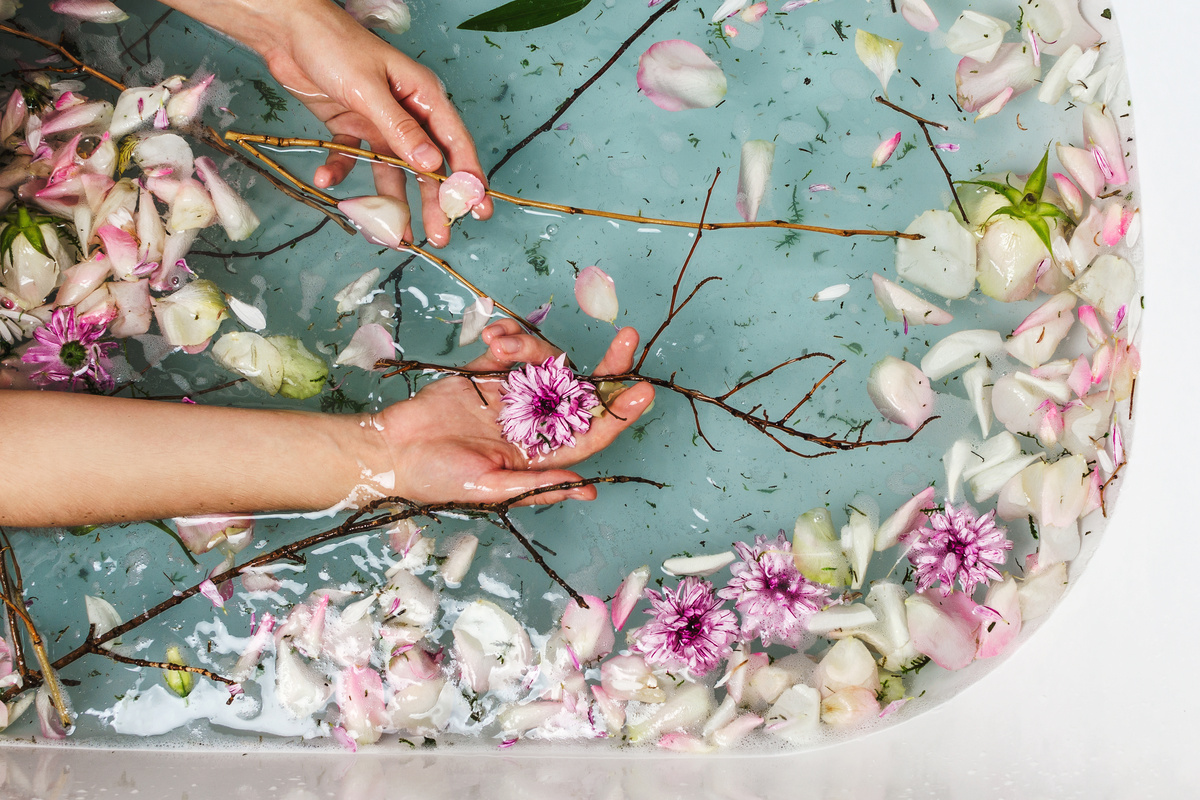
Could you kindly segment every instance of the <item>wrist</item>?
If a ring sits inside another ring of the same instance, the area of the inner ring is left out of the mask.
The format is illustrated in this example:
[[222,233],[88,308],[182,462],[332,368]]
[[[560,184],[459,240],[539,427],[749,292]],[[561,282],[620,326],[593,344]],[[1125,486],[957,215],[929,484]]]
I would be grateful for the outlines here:
[[162,0],[165,4],[234,39],[265,58],[271,51],[291,48],[294,42],[293,30],[300,21],[321,25],[348,15],[337,5],[329,0]]

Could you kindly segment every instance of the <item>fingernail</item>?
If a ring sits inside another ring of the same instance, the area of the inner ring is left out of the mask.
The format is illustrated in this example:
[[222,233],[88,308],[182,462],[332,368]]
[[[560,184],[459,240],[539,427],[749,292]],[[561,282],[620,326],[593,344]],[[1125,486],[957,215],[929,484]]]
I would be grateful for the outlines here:
[[513,338],[505,337],[495,342],[501,352],[507,354],[514,354],[520,350],[520,343]]
[[431,170],[437,167],[441,161],[441,156],[438,150],[428,143],[424,143],[417,148],[412,155],[416,166],[423,170]]

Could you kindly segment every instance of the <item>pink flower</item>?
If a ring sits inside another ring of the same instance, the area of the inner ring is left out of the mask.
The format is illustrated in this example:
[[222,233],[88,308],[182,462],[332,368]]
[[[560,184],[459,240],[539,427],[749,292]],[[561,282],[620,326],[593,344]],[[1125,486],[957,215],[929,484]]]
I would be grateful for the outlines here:
[[647,589],[646,596],[653,606],[648,612],[654,618],[638,630],[633,648],[645,655],[647,663],[673,669],[686,669],[698,678],[713,670],[731,651],[731,643],[739,633],[736,617],[732,611],[722,608],[724,602],[714,593],[712,584],[691,575],[679,583],[674,593],[666,588],[661,594]]
[[940,582],[942,596],[949,596],[956,579],[966,595],[970,595],[976,586],[1002,577],[993,564],[1003,564],[1007,558],[1006,552],[1014,545],[1005,535],[1005,530],[994,523],[995,510],[980,516],[967,504],[957,507],[947,504],[945,510],[932,514],[929,521],[932,530],[922,528],[904,539],[912,543],[907,557],[916,568],[917,591],[924,592],[936,582]]
[[575,446],[575,434],[585,433],[590,427],[592,418],[589,411],[600,403],[591,384],[578,380],[570,368],[565,365],[566,355],[555,358],[549,358],[540,365],[532,364],[511,371],[502,388],[504,394],[499,419],[504,437],[530,455],[550,452],[563,446]]
[[776,640],[797,647],[805,631],[807,617],[819,610],[827,603],[830,588],[822,584],[808,581],[796,568],[791,543],[782,531],[772,541],[762,535],[756,536],[753,547],[742,541],[734,544],[734,548],[743,561],[730,566],[733,576],[728,585],[717,593],[720,598],[734,600],[735,608],[742,614],[742,635],[747,638],[761,637],[764,647]]
[[31,375],[31,379],[42,386],[62,386],[73,391],[81,387],[99,390],[112,389],[114,382],[108,371],[112,367],[106,353],[117,346],[115,342],[98,342],[105,332],[105,326],[76,320],[74,307],[56,308],[47,324],[34,331],[34,338],[38,341],[24,352],[22,359],[25,363],[40,365]]

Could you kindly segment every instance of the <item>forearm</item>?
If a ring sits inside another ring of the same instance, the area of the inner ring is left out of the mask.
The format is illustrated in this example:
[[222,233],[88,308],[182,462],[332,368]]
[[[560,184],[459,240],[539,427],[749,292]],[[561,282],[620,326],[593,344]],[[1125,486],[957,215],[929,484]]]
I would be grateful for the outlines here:
[[264,56],[274,47],[291,46],[286,40],[289,26],[280,23],[288,21],[354,23],[341,8],[328,0],[159,0],[164,4],[181,12],[244,44]]
[[0,483],[0,525],[47,526],[160,518],[208,513],[324,509],[350,499],[359,501],[390,492],[390,476],[373,473],[386,468],[386,454],[368,417],[312,414],[305,412],[239,409],[46,392],[0,391],[0,459],[6,472]]

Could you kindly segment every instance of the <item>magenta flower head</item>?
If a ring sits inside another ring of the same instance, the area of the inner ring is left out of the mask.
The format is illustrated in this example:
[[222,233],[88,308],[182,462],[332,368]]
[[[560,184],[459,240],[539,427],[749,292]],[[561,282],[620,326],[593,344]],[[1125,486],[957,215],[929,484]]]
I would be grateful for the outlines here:
[[647,612],[654,617],[637,631],[633,648],[644,655],[647,663],[673,670],[685,670],[697,677],[703,676],[718,666],[731,651],[731,643],[739,633],[735,613],[721,607],[724,603],[714,592],[712,584],[690,575],[679,583],[674,592],[664,588],[661,595],[653,590],[647,590],[645,595],[653,607]]
[[734,576],[718,594],[721,598],[733,600],[742,617],[742,635],[749,640],[760,636],[764,646],[779,641],[794,647],[798,646],[805,632],[807,618],[824,607],[829,597],[830,587],[806,579],[796,567],[790,542],[782,531],[776,537],[756,536],[753,547],[741,541],[733,545],[742,561],[729,567]]
[[527,456],[550,452],[563,446],[575,446],[575,434],[583,434],[590,428],[592,417],[590,410],[600,404],[594,386],[578,379],[565,363],[566,355],[562,354],[556,358],[549,358],[541,364],[529,364],[511,371],[501,388],[504,392],[499,420],[505,439],[521,448]]
[[994,520],[995,510],[980,516],[967,504],[957,507],[947,504],[944,510],[930,515],[930,528],[922,528],[906,536],[904,540],[912,543],[907,557],[916,568],[917,591],[925,591],[938,581],[942,595],[947,597],[952,591],[956,580],[966,594],[970,595],[976,586],[1003,577],[994,565],[1004,563],[1013,544],[1005,535],[1005,529],[997,526]]
[[82,387],[95,390],[109,390],[115,385],[108,371],[112,367],[106,353],[117,346],[115,342],[98,342],[105,332],[104,324],[77,321],[74,306],[55,309],[48,323],[34,331],[36,342],[23,353],[22,362],[39,366],[29,377],[43,387],[57,386],[74,391]]

